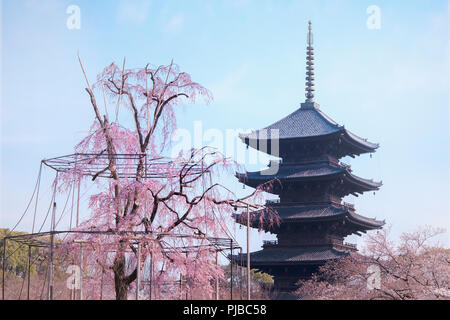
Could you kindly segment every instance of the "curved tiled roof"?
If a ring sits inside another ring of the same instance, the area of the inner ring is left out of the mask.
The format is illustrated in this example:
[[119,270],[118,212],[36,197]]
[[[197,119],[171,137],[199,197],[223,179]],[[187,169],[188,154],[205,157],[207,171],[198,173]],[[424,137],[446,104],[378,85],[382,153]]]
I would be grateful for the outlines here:
[[[353,181],[362,185],[369,190],[376,190],[383,184],[380,182],[375,182],[372,180],[361,178],[355,175],[353,175],[348,167],[337,165],[332,165],[328,163],[318,163],[320,164],[296,165],[280,165],[277,172],[273,175],[273,168],[269,168],[261,171],[242,173],[236,173],[236,177],[242,182],[246,183],[250,181],[255,181],[256,185],[255,186],[274,179],[285,180],[299,180],[304,179],[325,177],[334,175],[345,174],[345,178]],[[251,183],[247,185],[253,186]]]
[[379,147],[379,144],[370,142],[365,139],[362,138],[353,133],[348,130],[345,130],[345,132],[352,140],[356,141],[361,144],[373,149],[375,149]]
[[[354,209],[350,209],[342,205],[325,204],[307,205],[284,205],[281,204],[277,205],[268,205],[269,209],[277,213],[280,222],[288,222],[296,220],[296,221],[324,219],[342,216],[345,216],[354,223],[362,225],[368,229],[376,229],[382,227],[385,223],[385,222],[359,215],[354,212]],[[239,223],[246,224],[246,217],[245,215],[236,215],[236,221]],[[265,219],[269,220],[274,219],[268,212],[264,212]],[[259,211],[254,214],[257,215],[263,213]]]
[[[250,253],[250,257],[252,266],[262,265],[266,263],[282,263],[289,262],[293,263],[298,262],[322,262],[324,261],[342,258],[348,255],[349,253],[345,251],[340,251],[329,247],[301,248],[277,247],[267,248],[256,252]],[[237,262],[240,259],[240,255],[232,256]],[[245,263],[247,254],[242,254]]]
[[329,135],[340,131],[346,135],[350,141],[360,145],[365,148],[370,149],[376,149],[380,145],[368,141],[357,136],[338,124],[319,109],[317,103],[308,107],[302,107],[280,120],[262,129],[254,131],[248,134],[239,134],[240,138],[245,141],[247,139],[253,140],[264,139],[271,139],[271,129],[275,129],[278,130],[278,139],[293,139],[315,137]]
[[345,168],[338,166],[333,166],[329,164],[325,163],[320,164],[298,165],[280,165],[277,173],[273,175],[268,173],[274,172],[272,168],[269,168],[261,171],[253,172],[247,172],[247,179],[259,179],[264,180],[276,178],[281,179],[286,179],[305,178],[312,177],[325,176],[340,173],[346,170]]
[[385,221],[382,221],[366,217],[355,213],[356,212],[349,211],[349,216],[352,221],[359,223],[363,223],[372,225],[376,227],[377,228],[381,228],[384,224],[385,226]]
[[263,130],[270,133],[270,129],[275,129],[279,130],[279,138],[284,139],[317,136],[329,134],[336,132],[342,129],[339,125],[325,115],[318,109],[304,109],[300,108],[282,119],[260,130],[255,131],[247,135],[240,135],[243,137],[247,137],[251,139],[256,139],[260,137]]
[[322,218],[338,216],[347,213],[348,209],[340,208],[330,205],[311,205],[289,206],[281,206],[274,206],[269,208],[278,213],[278,217],[282,220],[304,219],[317,218]]

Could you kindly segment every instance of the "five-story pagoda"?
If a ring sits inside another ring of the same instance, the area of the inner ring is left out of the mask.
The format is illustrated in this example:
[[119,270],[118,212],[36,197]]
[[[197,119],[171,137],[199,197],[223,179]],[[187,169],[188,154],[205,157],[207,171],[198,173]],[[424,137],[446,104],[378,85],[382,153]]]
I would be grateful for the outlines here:
[[[354,157],[361,154],[374,152],[379,146],[357,136],[335,122],[322,112],[314,101],[314,54],[311,21],[309,27],[307,48],[306,101],[293,113],[265,128],[239,137],[249,146],[261,151],[271,154],[274,147],[274,139],[278,139],[279,157],[283,159],[278,163],[271,161],[268,169],[257,172],[237,173],[238,180],[253,188],[275,179],[280,183],[274,183],[270,192],[279,196],[279,201],[268,202],[267,207],[278,214],[280,224],[272,224],[268,216],[263,219],[251,219],[251,226],[276,234],[278,240],[273,242],[265,242],[262,250],[250,254],[251,268],[255,268],[273,275],[275,292],[285,297],[296,289],[296,283],[301,279],[307,279],[327,261],[341,258],[356,250],[356,246],[343,242],[346,236],[364,233],[368,230],[381,228],[385,222],[364,217],[355,213],[354,206],[341,201],[344,197],[351,194],[357,196],[363,192],[379,190],[381,183],[361,178],[353,174],[350,166],[341,163],[339,159],[346,156]],[[238,223],[246,224],[246,214],[236,216]],[[240,257],[235,257],[236,262],[240,263]],[[246,258],[244,254],[243,265],[246,265]]]

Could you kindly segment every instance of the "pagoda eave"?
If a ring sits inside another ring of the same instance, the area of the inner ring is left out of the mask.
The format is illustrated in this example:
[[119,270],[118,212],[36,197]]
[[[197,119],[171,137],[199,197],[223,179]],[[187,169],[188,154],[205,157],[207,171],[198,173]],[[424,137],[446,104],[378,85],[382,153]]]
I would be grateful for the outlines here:
[[[277,233],[281,225],[285,223],[296,224],[318,222],[324,223],[337,221],[341,222],[345,221],[349,227],[355,230],[363,232],[370,230],[380,229],[386,222],[369,218],[356,214],[352,208],[340,205],[324,204],[326,205],[304,206],[293,206],[287,207],[271,206],[259,211],[252,213],[250,224],[251,228],[261,229],[267,232]],[[236,222],[242,225],[247,225],[247,218],[246,214],[236,214],[234,217]]]
[[[348,194],[359,193],[370,191],[377,191],[382,186],[382,182],[376,182],[372,180],[362,178],[352,174],[349,168],[328,166],[328,168],[320,168],[320,170],[316,170],[305,168],[303,169],[293,170],[288,174],[281,172],[284,168],[280,166],[280,172],[273,174],[265,174],[268,170],[255,172],[239,173],[237,171],[235,175],[240,182],[250,187],[256,188],[272,181],[279,181],[280,188],[284,188],[288,185],[298,186],[305,183],[311,183],[323,181],[336,181],[341,180],[342,184],[345,181],[349,186]],[[275,187],[271,193],[277,194]]]
[[362,153],[367,153],[374,152],[379,148],[379,144],[370,142],[366,139],[360,138],[360,137],[345,129],[343,129],[344,133],[342,136],[346,142],[354,146],[355,147],[365,151],[365,152]]
[[379,144],[370,142],[366,139],[361,138],[346,129],[341,125],[338,130],[328,133],[314,136],[294,137],[271,137],[270,134],[265,134],[264,137],[260,137],[258,133],[261,130],[253,132],[253,136],[249,135],[240,134],[239,137],[247,146],[259,151],[279,157],[284,155],[275,154],[272,150],[273,140],[278,139],[279,150],[283,151],[285,145],[295,149],[307,143],[336,143],[340,145],[340,149],[336,155],[340,158],[346,156],[353,156],[368,153],[374,153],[379,148]]
[[[353,250],[343,251],[328,247],[318,248],[291,248],[275,247],[270,249],[265,249],[250,253],[250,263],[252,268],[277,265],[284,266],[288,265],[297,266],[312,264],[322,264],[328,261],[339,259],[348,256]],[[246,266],[246,262],[247,254],[243,253],[243,254],[234,255],[233,259],[238,265]]]

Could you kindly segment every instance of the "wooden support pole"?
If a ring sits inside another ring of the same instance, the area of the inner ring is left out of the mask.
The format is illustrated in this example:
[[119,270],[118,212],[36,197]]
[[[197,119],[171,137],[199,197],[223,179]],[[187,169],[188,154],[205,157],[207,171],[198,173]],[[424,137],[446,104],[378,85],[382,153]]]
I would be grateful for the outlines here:
[[230,240],[230,275],[230,300],[233,300],[233,247],[232,240]]
[[30,300],[30,283],[31,265],[31,247],[29,244],[28,249],[28,267],[27,284],[27,300]]
[[242,249],[240,246],[239,251],[239,256],[241,261],[240,262],[240,294],[240,300],[243,300],[243,274],[242,253]]
[[[78,299],[81,300],[83,299],[83,290],[82,292],[83,286],[82,288],[83,282],[83,267],[82,269],[83,263],[83,251],[82,244],[84,243],[88,243],[88,241],[86,240],[74,240],[75,243],[79,243],[80,247],[80,251],[79,268],[79,288],[76,288],[79,290],[79,294]],[[74,291],[73,298],[76,299],[75,288]]]
[[136,285],[136,300],[139,300],[139,294],[141,278],[141,272],[140,268],[141,260],[141,245],[139,241],[137,244],[137,264],[136,269],[137,267]]
[[[185,297],[187,301],[188,299],[188,292],[187,279],[185,282]],[[187,262],[188,256],[188,252],[186,250],[186,264]]]
[[49,277],[49,285],[48,296],[48,300],[53,300],[53,291],[54,287],[53,278],[53,270],[54,240],[55,225],[56,209],[56,202],[53,203],[53,208],[51,225],[50,246],[50,256]]
[[79,269],[80,276],[79,283],[79,300],[82,300],[83,298],[83,293],[82,289],[83,285],[82,280],[83,282],[83,271],[82,267],[83,263],[83,255],[82,244],[80,241],[80,252]]
[[[215,292],[215,296],[216,300],[219,300],[219,278],[220,277],[216,276]],[[216,266],[218,266],[218,251],[216,251]]]
[[76,226],[78,229],[79,221],[79,214],[80,198],[80,192],[81,178],[79,178],[78,183],[77,198],[77,202],[76,219]]
[[247,258],[247,268],[246,266],[247,272],[247,300],[250,300],[251,298],[250,288],[251,284],[250,279],[250,212],[249,207],[251,207],[256,209],[259,207],[257,206],[241,200],[237,201],[245,205],[246,205],[247,213]]
[[247,258],[247,300],[250,300],[251,298],[250,287],[250,217],[249,204],[247,204]]
[[150,285],[149,296],[149,300],[152,300],[152,288],[153,282],[152,284],[153,276],[153,255],[151,251],[150,256]]
[[2,299],[5,300],[5,281],[6,263],[6,244],[7,240],[8,239],[4,238],[3,243],[3,247],[2,264]]
[[182,275],[180,270],[179,286],[179,300],[182,300]]

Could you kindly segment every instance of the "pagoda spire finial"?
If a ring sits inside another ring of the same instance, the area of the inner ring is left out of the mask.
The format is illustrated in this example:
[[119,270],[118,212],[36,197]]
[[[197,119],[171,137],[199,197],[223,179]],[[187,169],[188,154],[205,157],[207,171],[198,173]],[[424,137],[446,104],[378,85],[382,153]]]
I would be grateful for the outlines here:
[[306,73],[306,103],[310,103],[314,102],[314,93],[315,89],[314,88],[314,55],[313,40],[312,27],[312,23],[313,22],[309,21],[307,42]]

